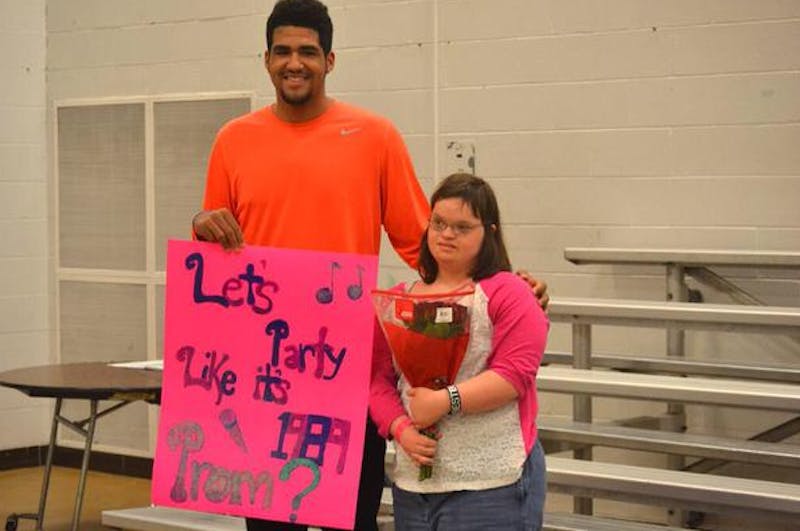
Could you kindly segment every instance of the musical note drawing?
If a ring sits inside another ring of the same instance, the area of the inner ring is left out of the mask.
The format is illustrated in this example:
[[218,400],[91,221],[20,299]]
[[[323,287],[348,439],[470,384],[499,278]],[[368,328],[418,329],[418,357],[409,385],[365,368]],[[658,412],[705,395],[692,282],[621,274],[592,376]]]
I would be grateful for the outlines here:
[[334,269],[341,269],[341,265],[337,262],[332,262],[331,267],[331,275],[330,286],[326,286],[319,289],[316,293],[316,300],[321,304],[328,304],[332,302],[334,298],[333,292],[334,284]]
[[358,279],[358,283],[350,285],[347,290],[348,296],[353,301],[360,299],[363,294],[363,278],[362,280],[363,267],[357,264]]
[[[335,270],[343,268],[338,262],[331,262],[331,274],[330,285],[319,288],[316,293],[316,300],[321,304],[330,304],[334,299]],[[348,298],[354,301],[360,299],[363,295],[363,274],[364,268],[360,265],[356,265],[358,277],[358,282],[347,286],[347,294]]]

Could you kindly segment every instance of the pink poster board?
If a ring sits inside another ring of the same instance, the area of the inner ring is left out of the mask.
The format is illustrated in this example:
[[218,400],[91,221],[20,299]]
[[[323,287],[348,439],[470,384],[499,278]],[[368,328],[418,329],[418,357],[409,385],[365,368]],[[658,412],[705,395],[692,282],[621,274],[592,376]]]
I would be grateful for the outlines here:
[[238,253],[226,253],[219,245],[184,241],[168,242],[163,390],[151,496],[155,505],[339,528],[352,528],[354,518],[366,417],[374,315],[368,292],[376,283],[377,256],[276,249],[250,246]]

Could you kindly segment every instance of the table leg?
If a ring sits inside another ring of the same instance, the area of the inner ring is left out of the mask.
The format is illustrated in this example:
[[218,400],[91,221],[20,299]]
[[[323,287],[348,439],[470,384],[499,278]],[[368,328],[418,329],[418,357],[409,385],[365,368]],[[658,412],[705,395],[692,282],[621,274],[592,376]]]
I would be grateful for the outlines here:
[[93,440],[97,416],[98,400],[91,400],[90,405],[90,416],[85,436],[86,440],[85,445],[76,497],[71,530],[78,531],[78,528],[81,512],[86,479]]
[[51,473],[58,428],[59,422],[59,418],[63,402],[63,398],[56,398],[56,402],[53,415],[52,423],[44,474],[37,517],[36,531],[42,531],[43,527],[43,523]]

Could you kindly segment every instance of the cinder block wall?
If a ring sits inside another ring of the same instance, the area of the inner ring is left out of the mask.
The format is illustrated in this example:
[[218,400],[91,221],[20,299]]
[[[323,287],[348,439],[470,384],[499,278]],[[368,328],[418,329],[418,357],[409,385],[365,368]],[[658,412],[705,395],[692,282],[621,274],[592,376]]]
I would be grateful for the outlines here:
[[[565,2],[526,0],[437,0],[399,1],[335,0],[328,2],[335,22],[336,69],[328,80],[331,94],[389,115],[403,131],[426,187],[450,168],[445,146],[449,140],[469,140],[476,146],[478,173],[491,178],[501,197],[515,263],[547,277],[555,294],[638,296],[662,295],[655,271],[570,268],[560,256],[564,245],[633,245],[778,249],[797,248],[800,219],[797,151],[799,103],[800,5],[783,2]],[[272,89],[262,70],[263,23],[272,1],[160,3],[49,0],[48,5],[48,96],[52,99],[256,89],[259,106],[271,101]],[[790,303],[800,297],[796,281],[766,292],[772,304]]]
[[[48,303],[48,219],[46,183],[45,90],[45,57],[46,41],[44,0],[18,0],[0,3],[0,91],[0,356],[0,371],[47,363],[50,358]],[[32,400],[17,391],[0,387],[0,450],[40,445],[45,438],[48,422],[49,402],[42,400]]]
[[[471,139],[475,144],[477,173],[490,178],[500,198],[513,262],[548,280],[553,295],[664,299],[665,282],[662,268],[572,266],[562,258],[567,246],[654,247],[798,250],[800,244],[800,160],[794,147],[800,139],[800,4],[775,2],[541,1],[519,0],[439,0],[435,40],[438,44],[436,106],[440,132],[435,141],[440,168],[447,168],[446,139]],[[688,356],[748,361],[797,363],[800,347],[788,338],[730,334],[687,333]],[[792,417],[719,408],[691,407],[687,418],[690,431],[749,437]],[[664,331],[594,327],[593,348],[604,352],[661,355],[665,350]],[[800,306],[800,275],[745,271],[726,271],[736,282],[771,304]],[[622,418],[665,411],[663,406],[596,398],[593,413],[600,418]],[[599,512],[659,519],[658,512],[600,501]],[[542,414],[571,415],[571,402],[561,395],[542,395]],[[551,329],[550,347],[557,351],[570,349],[570,328],[558,324]],[[627,463],[653,463],[652,455],[596,451],[600,457]],[[778,470],[739,470],[749,476],[789,479]],[[731,302],[725,295],[701,288],[706,301]]]

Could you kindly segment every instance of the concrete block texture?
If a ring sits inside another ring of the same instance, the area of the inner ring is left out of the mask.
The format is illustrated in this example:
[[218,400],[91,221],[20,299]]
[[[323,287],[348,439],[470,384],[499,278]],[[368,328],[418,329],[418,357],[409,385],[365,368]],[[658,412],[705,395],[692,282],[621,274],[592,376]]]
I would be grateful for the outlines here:
[[0,292],[3,297],[26,296],[47,296],[47,274],[49,265],[45,259],[41,258],[1,258],[0,263]]
[[[15,408],[2,411],[4,429],[0,431],[0,450],[24,448],[42,445],[41,434],[49,432],[49,418],[52,414],[52,407],[49,401],[41,399],[27,399],[23,406],[18,404]],[[25,398],[22,393],[3,388],[1,396],[4,404],[8,400],[12,400],[13,393]]]
[[[492,40],[443,41],[442,46],[443,63],[441,73],[443,84],[447,86],[578,81],[597,79],[620,79],[796,70],[800,61],[797,55],[783,53],[795,46],[800,35],[800,22],[791,21],[768,23],[746,23],[720,26],[658,29],[646,28],[612,32],[538,36],[525,38],[500,38]],[[477,63],[484,66],[478,69],[473,67]]]
[[174,0],[167,2],[155,0],[144,0],[135,2],[94,0],[47,0],[48,13],[47,28],[49,33],[89,30],[103,28],[118,28],[143,25],[230,18],[265,14],[274,2],[251,0],[223,3],[212,0]]
[[795,72],[653,79],[648,78],[551,84],[513,84],[452,89],[443,89],[440,97],[442,131],[449,133],[464,131],[508,131],[582,129],[613,129],[718,125],[758,125],[796,123],[800,118],[800,106],[795,96],[800,90],[800,75]]
[[0,258],[15,257],[45,257],[47,252],[47,221],[43,219],[33,220],[0,220],[0,231],[3,235],[4,246],[0,246]]
[[31,33],[43,36],[46,30],[44,18],[45,18],[46,0],[28,0],[24,1],[8,1],[0,4],[0,34],[14,33],[19,34]]
[[0,296],[1,303],[0,308],[0,334],[23,332],[39,332],[47,330],[47,298],[44,294],[35,296]]
[[[49,311],[51,300],[48,289],[49,270],[47,253],[48,243],[47,221],[50,215],[47,200],[46,171],[46,0],[14,1],[0,2],[0,48],[3,52],[0,62],[0,196],[0,230],[3,234],[0,255],[0,371],[47,363],[50,358]],[[2,422],[0,448],[7,449],[40,445],[47,441],[49,409],[44,401],[35,401],[16,391],[2,389]]]

